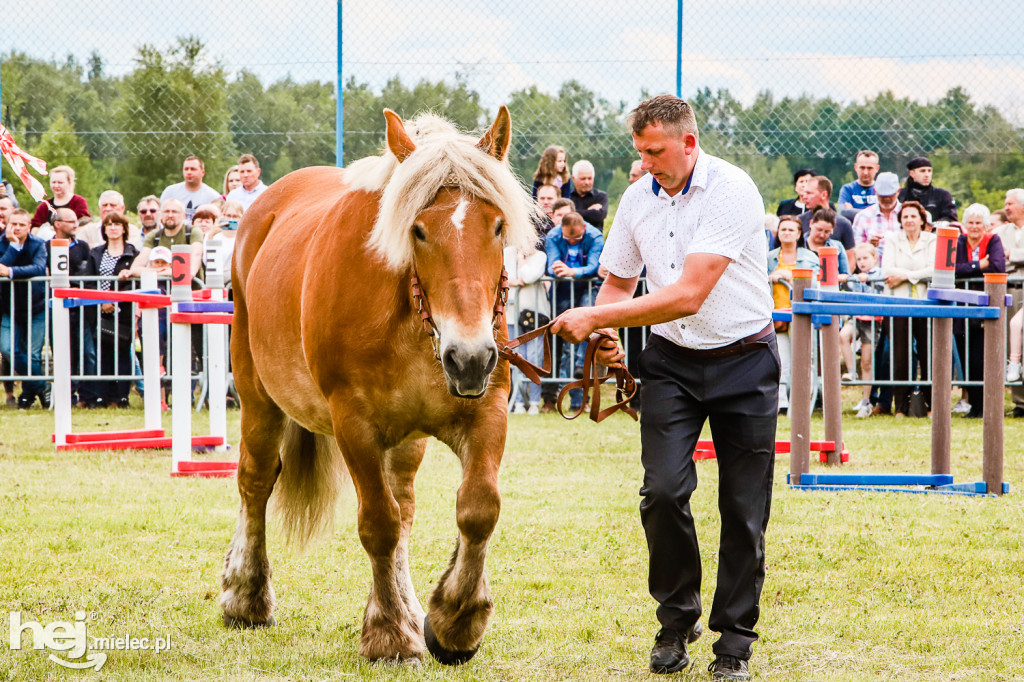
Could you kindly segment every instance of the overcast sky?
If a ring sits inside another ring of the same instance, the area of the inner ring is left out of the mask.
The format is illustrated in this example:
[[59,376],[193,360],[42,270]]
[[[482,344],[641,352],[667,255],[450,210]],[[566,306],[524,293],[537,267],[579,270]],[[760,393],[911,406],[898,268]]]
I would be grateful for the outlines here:
[[[842,0],[685,0],[683,18],[683,96],[691,95],[698,87],[727,88],[746,103],[762,88],[783,95],[817,94],[855,102],[885,90],[919,100],[935,100],[953,86],[963,85],[979,103],[994,104],[1019,124],[1024,123],[1024,48],[1017,0],[922,1]],[[459,71],[492,109],[513,90],[533,84],[552,94],[563,81],[573,77],[609,100],[635,103],[644,87],[652,93],[675,91],[677,1],[649,0],[628,11],[620,0],[580,2],[453,0],[347,0],[344,4],[344,73],[377,87],[394,74],[411,83],[421,78],[452,80]],[[16,49],[38,56],[62,59],[69,51],[83,61],[94,48],[102,54],[111,73],[129,70],[138,44],[169,45],[177,35],[197,35],[232,73],[245,67],[270,80],[290,74],[298,80],[336,80],[337,4],[328,0],[283,3],[278,0],[223,0],[213,3],[190,0],[97,0],[85,4],[64,0],[5,1],[0,30],[0,52]]]

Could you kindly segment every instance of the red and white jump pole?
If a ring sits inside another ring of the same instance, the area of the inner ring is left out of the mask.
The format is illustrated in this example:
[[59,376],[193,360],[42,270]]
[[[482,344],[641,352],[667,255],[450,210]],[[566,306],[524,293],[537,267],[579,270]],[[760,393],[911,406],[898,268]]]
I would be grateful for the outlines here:
[[[52,390],[55,422],[54,429],[54,442],[58,448],[67,444],[67,437],[72,430],[71,408],[70,316],[68,308],[64,306],[62,299],[52,298],[51,315],[53,330],[52,348],[54,379]],[[52,287],[70,288],[69,263],[69,239],[52,239],[50,268]]]

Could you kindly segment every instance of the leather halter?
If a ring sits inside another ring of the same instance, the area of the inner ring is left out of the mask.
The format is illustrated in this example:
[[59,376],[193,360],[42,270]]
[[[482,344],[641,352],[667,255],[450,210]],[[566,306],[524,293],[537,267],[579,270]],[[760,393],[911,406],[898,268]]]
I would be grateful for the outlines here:
[[[412,296],[425,331],[430,338],[435,357],[440,361],[439,347],[440,335],[436,324],[433,319],[426,293],[419,279],[414,265],[411,281]],[[508,277],[506,270],[502,267],[493,310],[492,325],[496,340],[501,321],[504,317],[505,306],[507,302],[509,288],[507,283]]]

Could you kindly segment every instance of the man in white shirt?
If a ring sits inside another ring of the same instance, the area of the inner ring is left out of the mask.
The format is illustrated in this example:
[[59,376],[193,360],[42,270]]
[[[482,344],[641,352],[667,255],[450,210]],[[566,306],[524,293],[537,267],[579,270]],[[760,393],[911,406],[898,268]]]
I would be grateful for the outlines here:
[[160,197],[161,206],[169,199],[175,199],[181,202],[185,208],[186,224],[191,224],[195,211],[199,206],[219,199],[221,195],[218,191],[204,183],[205,169],[204,163],[198,156],[192,155],[184,159],[182,172],[184,181],[165,188]]
[[238,167],[242,182],[242,186],[234,188],[226,197],[227,201],[236,201],[242,204],[246,211],[255,200],[268,187],[260,180],[261,169],[257,160],[252,154],[243,154],[238,161]]
[[[701,634],[701,562],[689,499],[698,482],[692,456],[704,422],[709,420],[719,465],[719,502],[722,524],[717,588],[708,627],[722,634],[713,647],[712,679],[749,680],[748,666],[764,576],[764,534],[770,509],[780,365],[771,316],[773,305],[767,278],[762,198],[747,173],[700,150],[695,116],[687,102],[663,94],[641,103],[628,117],[634,144],[651,176],[625,189],[600,261],[610,273],[592,307],[569,310],[556,320],[551,330],[571,342],[582,342],[596,329],[652,325],[652,335],[640,358],[639,372],[645,386],[641,426],[642,460],[645,470],[641,509],[650,555],[649,590],[659,604],[657,615],[662,626],[651,654],[650,669],[656,673],[674,673],[690,664],[686,646]],[[613,366],[624,357],[620,346],[599,352],[601,363]],[[632,299],[639,274],[646,265],[649,293]]]

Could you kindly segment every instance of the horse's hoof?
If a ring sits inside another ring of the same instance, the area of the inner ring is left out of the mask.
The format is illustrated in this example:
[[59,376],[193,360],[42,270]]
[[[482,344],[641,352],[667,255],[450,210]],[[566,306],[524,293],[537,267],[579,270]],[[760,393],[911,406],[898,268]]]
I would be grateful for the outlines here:
[[426,646],[431,655],[441,664],[451,666],[464,664],[471,659],[475,655],[479,648],[479,646],[467,651],[452,651],[447,649],[440,645],[431,626],[429,618],[429,613],[424,618],[424,625],[423,629]]
[[267,620],[263,622],[257,622],[246,619],[228,615],[229,614],[222,614],[223,623],[226,627],[234,629],[247,629],[268,628],[276,625],[276,621],[273,616],[269,616]]

